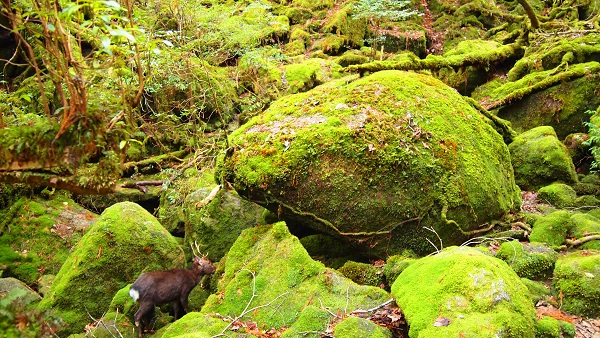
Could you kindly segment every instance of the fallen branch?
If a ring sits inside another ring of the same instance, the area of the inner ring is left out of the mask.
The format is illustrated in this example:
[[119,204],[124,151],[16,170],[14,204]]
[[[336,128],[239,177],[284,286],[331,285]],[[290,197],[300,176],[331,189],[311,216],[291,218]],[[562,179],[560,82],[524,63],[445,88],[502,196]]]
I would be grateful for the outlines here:
[[578,246],[587,242],[594,240],[600,240],[600,234],[598,235],[591,235],[587,236],[574,240],[566,239],[565,242],[567,245],[574,246]]
[[351,313],[351,314],[358,313],[370,313],[375,311],[395,301],[394,299],[389,299],[389,300],[377,306],[370,309],[364,310],[356,310]]
[[146,186],[162,186],[164,182],[165,181],[159,180],[151,180],[149,181],[142,181],[128,182],[121,184],[120,188],[134,188],[139,190],[145,193],[149,190]]
[[151,165],[156,165],[161,166],[166,162],[170,160],[175,160],[179,162],[184,162],[181,158],[186,156],[189,152],[189,150],[185,149],[178,151],[174,152],[165,154],[163,154],[146,159],[136,162],[128,162],[123,165],[123,171],[126,173],[133,170],[135,168],[139,169],[142,168],[147,167]]
[[214,188],[213,188],[209,195],[202,200],[196,203],[195,206],[197,208],[201,208],[207,205],[213,200],[215,199],[219,191],[221,190],[222,186],[223,185],[218,185]]

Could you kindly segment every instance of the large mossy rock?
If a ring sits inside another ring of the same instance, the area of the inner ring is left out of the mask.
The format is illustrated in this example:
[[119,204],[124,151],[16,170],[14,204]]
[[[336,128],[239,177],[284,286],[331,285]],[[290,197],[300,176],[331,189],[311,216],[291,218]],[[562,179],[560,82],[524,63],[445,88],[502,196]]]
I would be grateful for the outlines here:
[[444,250],[439,254],[423,258],[412,264],[403,271],[392,286],[392,294],[405,315],[410,328],[409,337],[454,337],[465,336],[488,337],[509,337],[534,338],[535,310],[527,288],[516,274],[505,262],[487,255],[476,249],[465,247],[452,247]]
[[434,228],[446,244],[460,243],[466,238],[463,234],[520,206],[520,195],[514,181],[509,152],[501,137],[480,114],[453,89],[430,76],[400,71],[382,71],[364,78],[349,77],[327,83],[308,92],[287,96],[273,103],[270,108],[232,133],[229,140],[230,150],[219,161],[220,170],[217,174],[222,180],[230,182],[241,195],[275,212],[289,224],[298,223],[347,240],[378,256],[397,253],[406,248],[428,253],[432,249],[425,237],[438,241],[431,232],[422,229],[426,226]]
[[558,255],[555,251],[545,245],[533,243],[523,243],[515,240],[510,242],[503,242],[494,257],[504,260],[520,277],[536,280],[541,280],[551,277]]
[[574,252],[561,257],[557,260],[553,278],[553,288],[555,297],[562,299],[562,309],[576,315],[596,318],[600,316],[600,251],[586,251]]
[[[272,225],[255,227],[245,230],[232,247],[224,259],[224,273],[218,284],[218,291],[210,296],[201,313],[212,314],[217,313],[235,318],[243,314],[242,321],[252,321],[263,329],[291,327],[299,318],[303,318],[309,327],[294,327],[298,332],[315,331],[324,332],[334,313],[348,313],[360,309],[364,310],[378,306],[390,299],[389,294],[380,288],[357,285],[334,270],[325,267],[322,263],[312,260],[297,238],[291,234],[283,221]],[[328,315],[323,316],[319,311],[310,321],[303,315],[304,311],[315,313],[310,304],[328,309]],[[176,330],[177,322],[169,328]]]
[[219,261],[227,252],[244,229],[264,223],[263,219],[267,210],[256,204],[241,198],[234,190],[220,189],[210,199],[211,194],[217,185],[214,180],[214,172],[210,170],[199,171],[195,169],[187,169],[182,176],[172,181],[162,194],[159,212],[159,220],[168,230],[185,233],[186,248],[193,243],[197,243],[202,253],[207,254],[209,259],[214,262]]
[[0,274],[6,277],[14,277],[30,285],[37,285],[41,276],[57,273],[75,245],[79,241],[90,226],[99,217],[78,205],[63,193],[57,193],[46,198],[39,196],[30,198],[22,197],[14,202],[9,208],[0,211]]
[[177,242],[160,224],[151,214],[137,204],[129,202],[123,202],[114,205],[105,210],[97,221],[81,239],[58,273],[47,295],[40,304],[41,309],[54,308],[63,320],[63,328],[61,333],[66,335],[83,331],[85,325],[91,321],[89,317],[100,318],[109,307],[111,300],[116,292],[135,280],[141,272],[146,271],[166,269],[183,266],[185,259],[182,249]]
[[565,183],[572,183],[577,182],[577,176],[574,165],[568,151],[564,145],[559,141],[553,128],[549,126],[542,126],[527,131],[517,136],[509,146],[516,182],[522,190],[534,190],[557,181],[561,181]]

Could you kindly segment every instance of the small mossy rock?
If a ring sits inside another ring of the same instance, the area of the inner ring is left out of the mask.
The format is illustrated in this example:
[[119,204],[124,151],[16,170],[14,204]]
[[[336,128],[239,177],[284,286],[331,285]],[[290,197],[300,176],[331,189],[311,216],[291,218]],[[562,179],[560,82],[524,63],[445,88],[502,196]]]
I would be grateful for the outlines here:
[[536,338],[563,338],[562,334],[561,325],[560,321],[554,318],[548,316],[544,316],[537,321],[535,326],[536,332]]
[[516,272],[518,276],[535,280],[541,280],[551,277],[558,254],[552,249],[540,243],[522,243],[518,241],[512,241],[510,242],[504,242],[496,252],[495,257],[504,260]]
[[[331,314],[326,310],[313,305],[309,305],[301,311],[298,317],[290,327],[282,333],[281,338],[293,338],[301,336],[308,332],[325,332],[328,327],[328,323],[331,319]],[[316,333],[315,337],[319,335]]]
[[54,308],[62,318],[64,323],[61,334],[81,332],[91,317],[100,318],[109,307],[112,298],[115,293],[136,279],[142,271],[160,270],[183,266],[185,261],[183,251],[176,241],[149,212],[133,202],[123,202],[114,205],[105,210],[97,221],[86,233],[78,243],[59,271],[47,295],[40,304],[41,309]]
[[576,315],[596,318],[600,316],[600,252],[596,251],[577,251],[566,255],[559,258],[556,264],[553,277],[553,290],[555,297],[563,297],[562,309]]
[[551,295],[551,291],[548,286],[541,282],[536,281],[525,278],[521,278],[521,280],[528,289],[531,295],[531,298],[534,304],[536,304],[540,301],[549,299]]
[[558,210],[542,217],[535,221],[530,237],[530,242],[535,242],[544,243],[552,247],[556,247],[562,245],[566,238],[569,231],[571,230],[572,224],[570,219],[572,214],[565,210]]
[[384,281],[384,277],[382,269],[378,268],[371,264],[356,262],[352,261],[348,261],[340,268],[338,270],[341,274],[358,284],[365,285],[378,286],[382,285]]
[[[409,337],[457,337],[461,334],[465,336],[490,337],[534,337],[535,310],[526,287],[512,269],[502,260],[489,256],[475,249],[467,247],[450,247],[435,255],[420,259],[405,269],[392,286],[392,294],[405,315],[410,328]],[[450,320],[448,326],[435,326],[436,319],[443,318]]]
[[46,198],[39,196],[30,198],[24,197],[19,199],[7,209],[0,211],[0,270],[5,277],[15,277],[29,285],[35,285],[43,274],[56,274],[69,255],[71,250],[98,216],[81,207],[63,193],[56,193]]
[[190,244],[196,242],[203,253],[208,254],[208,258],[213,262],[219,261],[229,249],[243,229],[261,224],[265,209],[238,196],[236,192],[232,190],[221,189],[214,195],[210,201],[205,201],[217,185],[214,180],[214,172],[209,170],[199,171],[195,169],[187,169],[181,177],[173,181],[172,185],[164,190],[159,211],[159,219],[168,229],[183,228],[185,233],[186,251]]
[[[587,236],[595,234],[600,234],[600,219],[589,214],[584,214],[578,213],[571,216],[572,227],[569,233],[570,237],[577,239]],[[579,249],[590,250],[595,250],[600,251],[600,239],[596,239],[582,244],[578,247]]]
[[4,301],[9,300],[0,305],[4,308],[8,308],[18,313],[23,312],[27,306],[41,300],[40,295],[30,288],[23,282],[11,277],[6,278],[0,278],[0,300]]
[[409,248],[419,253],[433,250],[424,237],[438,241],[436,236],[422,227],[433,227],[447,245],[462,243],[466,237],[463,233],[473,230],[483,223],[499,217],[520,205],[520,193],[514,182],[508,150],[501,137],[476,110],[455,91],[438,80],[425,75],[400,71],[382,71],[363,78],[349,77],[324,84],[308,92],[284,97],[276,101],[262,114],[252,119],[229,136],[230,151],[219,158],[217,177],[232,184],[241,195],[266,207],[291,224],[303,224],[324,233],[343,238],[373,255],[382,258]]
[[385,278],[386,284],[386,290],[393,284],[396,279],[409,265],[413,263],[417,260],[415,255],[409,252],[406,252],[400,255],[394,255],[387,258],[386,263],[383,268],[383,273]]
[[577,177],[573,163],[565,146],[559,141],[553,128],[549,126],[542,126],[527,131],[517,136],[509,146],[516,182],[522,190],[536,190],[541,187],[557,181],[561,181],[567,183],[573,183],[577,182]]
[[588,195],[582,195],[584,196],[580,196],[575,199],[574,206],[580,208],[584,208],[599,207],[600,205],[600,198],[599,200],[596,196]]
[[287,88],[284,87],[287,93],[293,94],[307,91],[334,78],[339,78],[341,66],[333,61],[317,58],[312,58],[300,63],[291,64],[284,67],[283,77],[287,84]]
[[552,205],[558,208],[573,207],[577,196],[575,190],[570,186],[566,184],[562,183],[554,183],[543,187],[538,190],[538,198],[539,200]]
[[[196,338],[210,338],[220,334],[224,330],[228,323],[220,319],[207,314],[203,314],[196,312],[190,312],[169,326],[163,331],[161,338],[183,337]],[[231,336],[226,334],[225,336]]]
[[337,338],[391,338],[392,336],[391,332],[385,328],[377,325],[368,319],[351,316],[346,318],[341,322],[335,326],[333,336]]
[[[245,314],[245,319],[255,322],[260,328],[277,329],[292,326],[302,309],[313,299],[319,299],[319,305],[328,309],[330,314],[340,311],[351,312],[358,309],[367,309],[382,304],[390,298],[388,293],[377,287],[357,285],[334,270],[326,268],[322,263],[312,260],[297,238],[289,233],[285,223],[281,222],[272,225],[256,227],[244,230],[224,259],[224,273],[218,285],[218,292],[210,296],[202,310],[203,313],[217,313],[238,316],[246,309],[258,308]],[[277,308],[276,315],[273,315],[273,308]],[[271,306],[264,307],[265,303]]]
[[132,318],[137,309],[136,303],[129,294],[131,284],[129,284],[118,291],[117,291],[110,303],[109,308],[109,312],[113,312],[120,313]]

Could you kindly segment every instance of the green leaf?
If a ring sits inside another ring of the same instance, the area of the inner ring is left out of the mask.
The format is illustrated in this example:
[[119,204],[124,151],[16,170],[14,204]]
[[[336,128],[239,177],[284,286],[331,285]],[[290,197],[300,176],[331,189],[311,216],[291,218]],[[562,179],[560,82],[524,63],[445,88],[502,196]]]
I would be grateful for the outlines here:
[[28,94],[21,94],[19,97],[19,98],[24,100],[28,102],[31,102],[31,96]]
[[132,34],[121,28],[117,28],[119,29],[112,29],[108,32],[112,35],[115,36],[122,36],[126,38],[132,43],[135,43],[136,41],[135,37]]
[[127,142],[126,140],[122,140],[119,144],[119,149],[122,149],[126,146]]
[[47,27],[50,32],[54,32],[55,31],[55,27],[52,23],[48,23],[47,26]]
[[162,42],[166,45],[170,47],[174,47],[173,43],[168,40],[162,40]]
[[116,1],[103,1],[103,2],[107,7],[111,7],[116,9],[120,9],[121,8],[120,4]]

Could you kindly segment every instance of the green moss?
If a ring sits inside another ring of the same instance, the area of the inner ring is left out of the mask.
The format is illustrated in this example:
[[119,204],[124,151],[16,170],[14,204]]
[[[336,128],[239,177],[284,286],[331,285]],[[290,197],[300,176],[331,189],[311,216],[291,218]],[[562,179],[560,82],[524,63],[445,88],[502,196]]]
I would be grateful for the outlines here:
[[361,54],[359,54],[354,51],[347,51],[341,56],[337,59],[337,63],[344,67],[355,64],[360,64],[365,63],[369,61],[368,57]]
[[561,246],[565,240],[568,233],[572,226],[570,219],[571,213],[564,210],[558,210],[542,217],[535,222],[530,237],[530,242],[535,242],[544,243],[552,247]]
[[334,331],[334,337],[343,338],[391,338],[392,336],[390,331],[377,325],[368,319],[351,316],[346,318],[340,323],[335,326]]
[[600,98],[592,92],[600,83],[600,77],[598,73],[600,69],[600,63],[593,61],[580,64],[570,65],[564,69],[559,69],[533,73],[516,82],[509,82],[498,88],[490,96],[487,101],[493,103],[486,105],[489,109],[501,107],[498,111],[498,117],[508,120],[519,133],[540,126],[552,126],[561,140],[571,133],[587,132],[582,121],[587,121],[590,117],[584,113],[589,110],[595,110],[600,104]]
[[348,261],[340,268],[337,270],[341,273],[346,277],[354,281],[355,283],[363,285],[369,285],[378,287],[384,283],[384,277],[382,269],[378,268],[371,264],[362,263],[358,262]]
[[558,181],[569,183],[577,182],[577,177],[573,163],[566,148],[558,139],[552,127],[547,126],[543,126],[532,129],[517,136],[509,146],[513,166],[515,173],[515,180],[521,189],[526,190],[534,190],[538,189],[542,186]]
[[99,318],[108,308],[112,298],[116,292],[135,280],[141,272],[149,270],[161,270],[183,265],[184,259],[183,252],[175,240],[158,222],[152,215],[138,205],[130,202],[122,202],[114,205],[104,211],[100,218],[84,235],[62,266],[55,279],[48,294],[39,305],[42,309],[53,308],[59,313],[65,324],[61,333],[68,334],[82,331],[86,324],[90,322],[90,317]]
[[311,58],[301,63],[288,65],[284,67],[284,76],[287,82],[288,87],[287,92],[292,93],[296,93],[309,90],[315,87],[316,85],[324,83],[334,78],[338,78],[341,67],[335,63],[323,59],[315,58]]
[[525,286],[526,286],[530,293],[532,298],[531,298],[534,304],[538,304],[538,302],[549,299],[551,295],[551,292],[548,286],[547,286],[541,282],[535,281],[525,278],[521,278],[521,280]]
[[558,338],[562,337],[561,332],[560,322],[556,318],[545,316],[536,322],[535,329],[537,338]]
[[551,248],[538,244],[533,244],[521,243],[516,240],[511,242],[504,242],[494,256],[507,262],[512,269],[521,277],[537,280],[549,278],[553,272],[555,263],[559,255]]
[[[370,252],[375,255],[394,254],[408,247],[420,252],[432,251],[432,247],[424,240],[424,236],[435,236],[421,227],[433,226],[447,244],[463,242],[462,231],[468,232],[488,220],[494,219],[520,204],[520,195],[514,183],[507,149],[501,138],[478,112],[452,89],[429,76],[399,71],[385,71],[360,79],[348,77],[326,83],[308,92],[284,97],[272,104],[268,110],[247,123],[230,135],[231,153],[219,159],[219,177],[231,183],[241,195],[265,206],[284,218],[289,217],[331,235],[347,237],[355,242],[368,236],[374,245]],[[478,134],[477,142],[471,138]]]
[[99,338],[114,338],[115,336],[125,338],[132,338],[137,337],[134,325],[125,314],[118,312],[107,312],[100,318],[96,318],[102,321],[86,327],[86,335]]
[[333,15],[327,18],[327,20],[322,30],[323,33],[329,33],[344,37],[344,43],[346,48],[359,48],[363,46],[364,41],[367,31],[367,25],[365,20],[360,20],[353,19],[351,15],[353,4],[350,3],[335,11]]
[[[590,235],[595,234],[600,234],[600,220],[592,215],[588,214],[582,214],[578,213],[571,216],[572,227],[569,233],[570,237],[577,239]],[[580,245],[578,248],[586,250],[600,250],[600,240],[593,240]]]
[[538,199],[543,202],[548,203],[558,208],[562,208],[571,207],[575,205],[576,193],[574,189],[570,186],[563,183],[553,183],[553,184],[543,187],[538,190]]
[[413,254],[409,252],[405,252],[400,255],[394,255],[387,258],[386,263],[383,268],[383,273],[386,281],[386,285],[389,289],[394,282],[401,273],[411,264],[415,262],[417,257]]
[[563,63],[573,64],[574,63],[583,63],[594,60],[600,52],[600,35],[596,34],[587,34],[583,36],[570,39],[557,39],[546,40],[543,48],[533,49],[527,55],[516,62],[513,68],[509,71],[508,75],[509,81],[515,81],[530,73],[553,69]]
[[13,276],[30,285],[36,285],[39,278],[45,274],[56,274],[74,246],[81,238],[91,224],[96,220],[97,216],[78,205],[63,193],[56,192],[48,198],[38,197],[29,198],[23,197],[15,202],[9,209],[0,212],[2,221],[0,228],[0,266],[5,277]]
[[[405,315],[410,328],[409,335],[416,337],[468,336],[487,337],[534,337],[535,310],[527,290],[517,275],[502,261],[484,254],[474,249],[465,247],[446,249],[439,254],[421,259],[407,267],[392,286],[392,293]],[[449,326],[434,326],[435,319],[443,316],[449,320]]]
[[[191,312],[186,315],[169,326],[163,333],[161,337],[165,338],[172,337],[188,337],[209,338],[220,334],[223,329],[227,326],[227,323],[221,319],[213,317],[209,315],[203,314],[196,312]],[[227,336],[234,336],[236,335],[226,335]]]
[[555,297],[562,297],[562,309],[576,315],[591,317],[596,317],[600,316],[600,277],[600,253],[596,251],[578,251],[559,258],[556,264],[552,284]]
[[318,338],[320,332],[325,332],[331,319],[331,314],[326,310],[314,305],[310,305],[302,309],[298,317],[290,327],[282,333],[281,338],[292,338],[300,336],[313,337]]
[[[301,310],[305,308],[309,299],[319,300],[318,304],[332,313],[370,307],[385,302],[389,297],[386,292],[378,288],[356,285],[333,270],[327,269],[320,263],[312,260],[296,238],[290,234],[284,223],[280,222],[270,226],[255,227],[244,231],[230,250],[225,259],[225,271],[218,285],[218,292],[210,296],[202,310],[203,313],[224,313],[234,317],[240,315],[246,309],[258,308],[244,315],[243,320],[251,320],[262,328],[279,328],[292,325],[296,321]],[[273,315],[273,308],[277,308],[277,315]],[[269,302],[270,307],[259,307]]]

